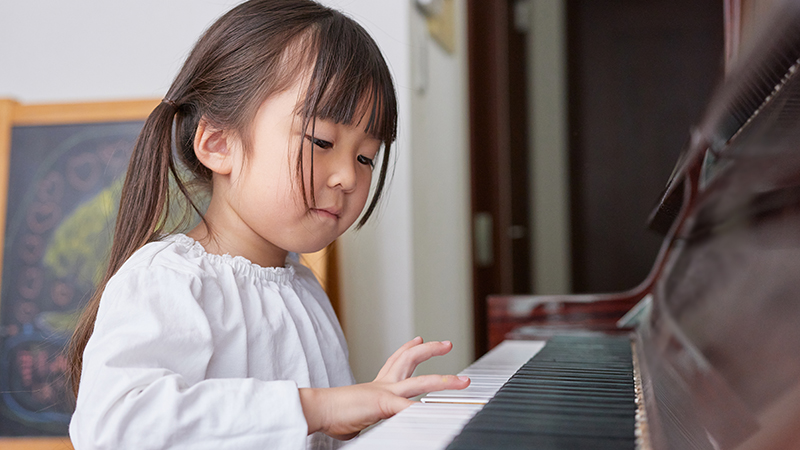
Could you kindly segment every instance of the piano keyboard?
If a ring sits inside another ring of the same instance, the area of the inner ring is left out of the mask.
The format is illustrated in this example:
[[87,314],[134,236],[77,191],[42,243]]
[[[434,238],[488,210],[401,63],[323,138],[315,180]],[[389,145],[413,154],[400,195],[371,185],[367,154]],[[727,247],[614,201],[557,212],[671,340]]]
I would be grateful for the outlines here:
[[504,341],[457,375],[469,376],[471,380],[470,386],[461,391],[442,391],[429,394],[413,405],[391,418],[379,424],[344,447],[348,450],[379,449],[396,450],[442,450],[456,437],[466,424],[495,394],[517,370],[546,344],[542,341]]
[[505,341],[459,374],[473,377],[473,383],[466,390],[432,393],[394,417],[380,424],[348,445],[347,450],[370,449],[396,449],[465,450],[517,448],[554,449],[574,448],[624,449],[637,447],[634,434],[636,410],[633,367],[630,343],[628,337],[592,337],[560,336],[544,341]]

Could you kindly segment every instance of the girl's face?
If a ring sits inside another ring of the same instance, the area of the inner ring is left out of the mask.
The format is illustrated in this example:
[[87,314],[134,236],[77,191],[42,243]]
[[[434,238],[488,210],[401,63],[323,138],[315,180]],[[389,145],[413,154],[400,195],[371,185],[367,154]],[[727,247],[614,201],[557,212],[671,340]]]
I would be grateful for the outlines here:
[[[215,235],[223,234],[219,245],[232,244],[220,251],[241,255],[260,265],[281,265],[287,251],[306,253],[320,250],[346,231],[357,219],[365,206],[369,193],[374,161],[381,145],[380,141],[365,133],[365,129],[357,125],[340,124],[318,119],[314,131],[302,129],[302,119],[295,111],[303,93],[298,82],[294,87],[267,99],[257,111],[252,128],[252,150],[246,158],[240,141],[230,138],[228,149],[232,161],[230,174],[222,176],[215,174],[212,202],[206,217],[212,224]],[[299,184],[296,161],[300,142],[304,142],[304,181],[307,194],[311,194],[311,143],[315,143],[313,159],[313,190],[316,202],[309,200],[306,208]]]

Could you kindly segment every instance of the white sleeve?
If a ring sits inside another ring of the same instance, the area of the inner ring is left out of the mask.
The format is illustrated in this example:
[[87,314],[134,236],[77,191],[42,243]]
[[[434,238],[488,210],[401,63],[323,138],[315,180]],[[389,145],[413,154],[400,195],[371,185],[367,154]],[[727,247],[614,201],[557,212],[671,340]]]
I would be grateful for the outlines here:
[[76,409],[70,424],[70,436],[76,449],[245,449],[256,448],[305,449],[307,426],[300,403],[297,385],[294,381],[262,381],[254,379],[205,379],[205,372],[214,350],[208,319],[197,301],[203,288],[194,276],[167,270],[140,270],[116,275],[108,284],[103,294],[94,331],[84,353],[83,369]]

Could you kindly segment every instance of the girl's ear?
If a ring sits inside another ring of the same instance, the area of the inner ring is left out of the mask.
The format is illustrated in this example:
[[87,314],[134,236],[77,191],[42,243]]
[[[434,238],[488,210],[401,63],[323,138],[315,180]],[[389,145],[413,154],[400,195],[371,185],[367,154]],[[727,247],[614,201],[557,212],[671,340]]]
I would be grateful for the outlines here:
[[232,169],[233,156],[231,151],[236,143],[231,133],[212,127],[204,118],[199,121],[194,140],[194,149],[196,156],[201,163],[213,172],[222,175],[229,175]]

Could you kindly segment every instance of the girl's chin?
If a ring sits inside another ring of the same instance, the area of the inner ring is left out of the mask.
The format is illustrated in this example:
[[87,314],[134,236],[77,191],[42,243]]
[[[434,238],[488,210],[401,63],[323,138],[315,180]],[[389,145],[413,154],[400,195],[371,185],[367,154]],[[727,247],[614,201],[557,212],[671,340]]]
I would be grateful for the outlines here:
[[311,243],[307,243],[294,249],[287,250],[294,253],[303,254],[309,254],[318,252],[325,249],[329,245],[335,240],[335,236],[333,239],[327,239],[321,240]]

